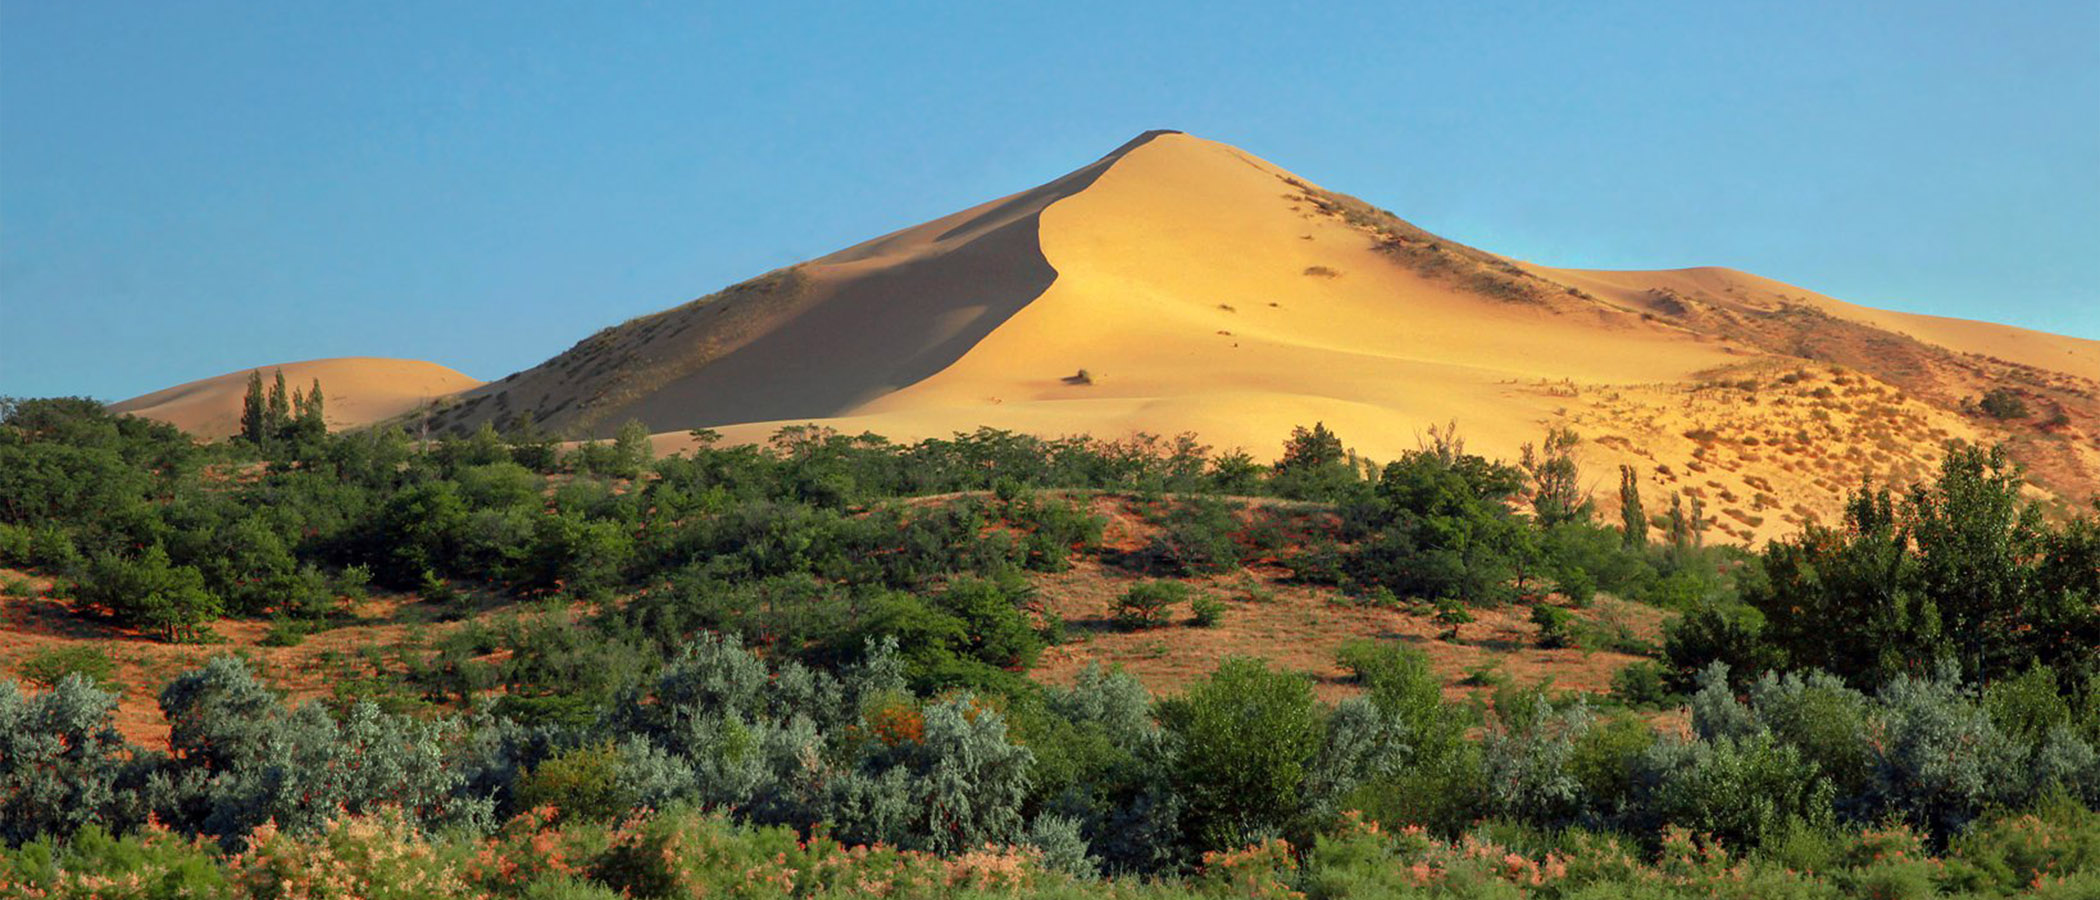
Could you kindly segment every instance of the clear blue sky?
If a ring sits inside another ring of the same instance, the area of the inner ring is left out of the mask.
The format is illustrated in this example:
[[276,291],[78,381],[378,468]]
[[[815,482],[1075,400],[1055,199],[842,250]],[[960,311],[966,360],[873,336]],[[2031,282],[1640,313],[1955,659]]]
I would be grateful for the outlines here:
[[0,0],[0,394],[121,397],[250,365],[347,354],[431,359],[488,379],[534,364],[604,325],[1063,174],[1147,128],[1169,127],[1232,143],[1457,239],[1539,262],[1592,267],[1737,266],[1861,303],[2100,336],[2100,3],[1312,3],[1084,4],[252,2]]

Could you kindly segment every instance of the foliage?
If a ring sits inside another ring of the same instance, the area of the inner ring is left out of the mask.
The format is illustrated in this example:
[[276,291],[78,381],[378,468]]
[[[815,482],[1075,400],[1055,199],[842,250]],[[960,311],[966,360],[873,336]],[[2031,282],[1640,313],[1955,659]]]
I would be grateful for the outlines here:
[[17,672],[25,682],[47,688],[54,687],[68,676],[77,674],[98,688],[108,689],[115,675],[115,664],[106,653],[90,645],[79,644],[42,650],[26,659],[18,665]]
[[1187,808],[1181,820],[1189,843],[1198,851],[1229,849],[1279,833],[1295,825],[1304,803],[1303,788],[1323,740],[1325,717],[1304,676],[1272,670],[1256,659],[1237,658],[1224,661],[1209,678],[1190,688],[1184,696],[1161,702],[1159,710],[1162,725],[1175,741],[1171,777]]
[[1171,614],[1171,607],[1187,600],[1191,593],[1189,586],[1184,582],[1160,580],[1135,583],[1111,604],[1109,615],[1111,621],[1120,628],[1131,630],[1159,627],[1166,624]]

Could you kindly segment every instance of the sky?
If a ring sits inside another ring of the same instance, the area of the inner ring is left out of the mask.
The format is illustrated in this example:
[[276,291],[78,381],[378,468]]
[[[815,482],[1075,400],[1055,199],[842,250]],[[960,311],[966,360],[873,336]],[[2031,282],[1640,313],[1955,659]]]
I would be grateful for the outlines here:
[[0,0],[0,395],[122,397],[268,363],[351,355],[427,359],[487,380],[536,364],[600,328],[709,293],[727,284],[1056,178],[1150,128],[1173,128],[1232,144],[1459,241],[1535,262],[1596,269],[1729,265],[1867,305],[2100,336],[2100,3],[1239,3],[1155,3],[257,2]]

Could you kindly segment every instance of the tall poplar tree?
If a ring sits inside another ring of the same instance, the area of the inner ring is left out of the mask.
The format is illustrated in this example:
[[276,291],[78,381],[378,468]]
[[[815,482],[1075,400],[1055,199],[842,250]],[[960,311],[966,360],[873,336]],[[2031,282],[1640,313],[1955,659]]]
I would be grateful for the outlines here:
[[291,419],[285,378],[282,370],[278,369],[267,399],[265,424],[268,435],[272,437],[282,434],[290,423]]
[[1648,522],[1639,493],[1637,472],[1633,466],[1622,464],[1620,494],[1623,529],[1622,538],[1624,546],[1630,549],[1637,549],[1647,546]]
[[241,436],[252,443],[261,444],[266,441],[266,404],[260,371],[251,370],[244,399],[241,423]]

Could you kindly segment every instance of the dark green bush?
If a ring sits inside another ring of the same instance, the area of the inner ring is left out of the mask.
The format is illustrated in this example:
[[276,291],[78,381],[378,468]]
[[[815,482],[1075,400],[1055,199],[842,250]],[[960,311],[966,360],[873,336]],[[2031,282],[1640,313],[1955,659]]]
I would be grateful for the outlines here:
[[1170,608],[1185,601],[1192,591],[1185,583],[1173,581],[1147,581],[1134,584],[1110,605],[1109,618],[1118,627],[1128,630],[1154,628],[1166,624],[1171,614]]

